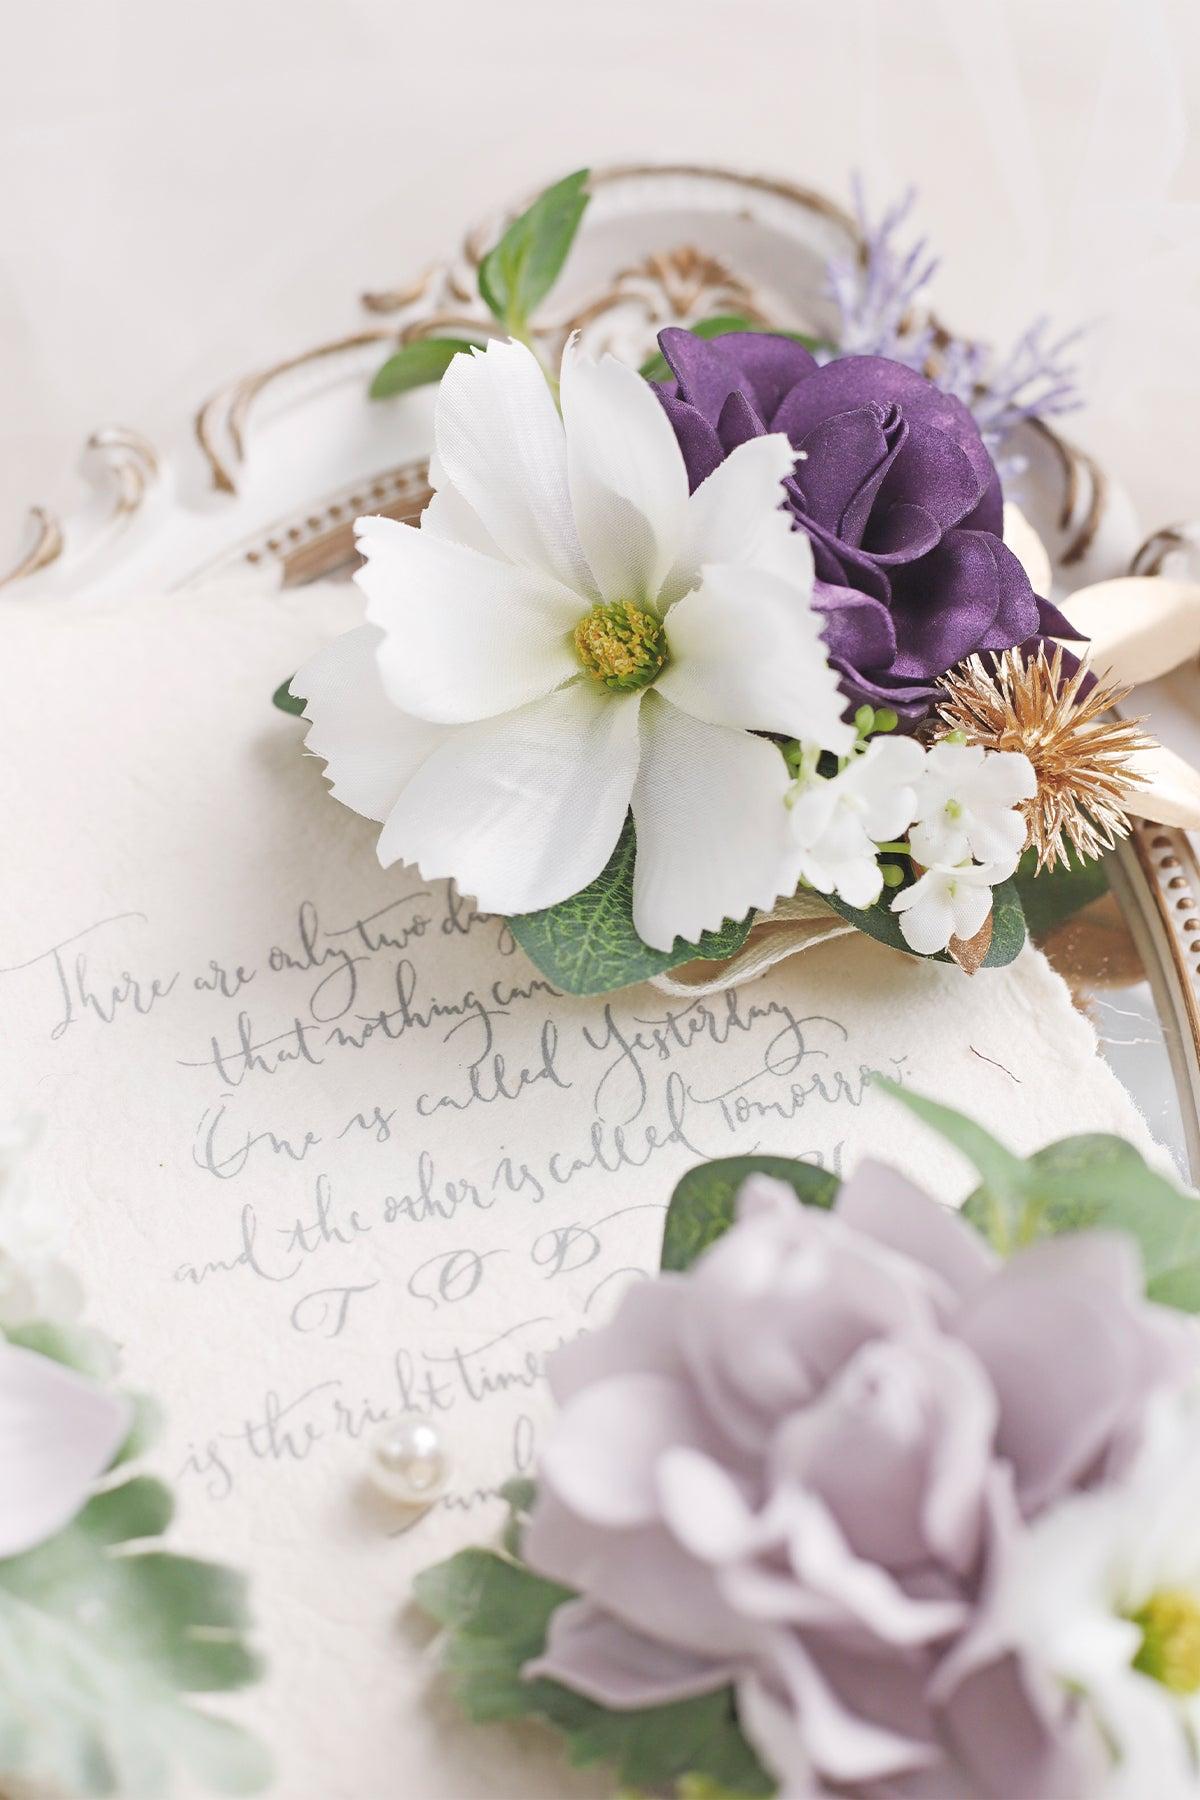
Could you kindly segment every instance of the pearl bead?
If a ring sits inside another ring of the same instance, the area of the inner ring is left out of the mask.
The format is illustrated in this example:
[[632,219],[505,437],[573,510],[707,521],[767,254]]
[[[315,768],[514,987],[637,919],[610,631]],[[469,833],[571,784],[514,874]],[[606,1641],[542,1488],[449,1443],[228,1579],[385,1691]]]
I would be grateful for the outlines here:
[[368,1469],[369,1477],[378,1491],[393,1502],[412,1507],[429,1505],[446,1491],[452,1469],[452,1460],[437,1425],[426,1415],[418,1412],[405,1412],[384,1424],[371,1445]]

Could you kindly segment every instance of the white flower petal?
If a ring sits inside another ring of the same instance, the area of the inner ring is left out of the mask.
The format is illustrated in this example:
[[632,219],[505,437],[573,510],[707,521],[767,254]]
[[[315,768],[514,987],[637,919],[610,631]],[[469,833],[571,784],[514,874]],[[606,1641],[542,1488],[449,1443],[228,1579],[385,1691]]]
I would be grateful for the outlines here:
[[305,717],[312,722],[306,740],[307,751],[324,760],[333,796],[363,816],[382,821],[392,808],[406,780],[445,736],[446,729],[400,711],[384,692],[376,654],[384,633],[368,623],[340,636],[314,654],[293,679],[294,691],[306,698]]
[[596,598],[576,530],[568,489],[564,429],[544,374],[532,351],[514,342],[492,341],[485,352],[454,357],[438,389],[434,432],[439,466],[506,557],[527,568],[545,571],[589,599]]
[[487,911],[505,914],[538,910],[577,893],[600,873],[615,846],[629,806],[638,759],[638,695],[617,695],[583,679],[518,711],[453,732],[422,765],[387,819],[377,849],[384,866],[400,859],[418,866],[427,880],[449,875]]
[[57,1533],[74,1516],[86,1499],[92,1482],[107,1468],[129,1429],[132,1415],[128,1402],[37,1352],[0,1343],[0,1558],[17,1555]]
[[776,747],[764,739],[690,717],[650,690],[646,693],[641,716],[642,756],[632,801],[637,837],[633,907],[635,928],[647,944],[666,951],[678,936],[694,942],[705,929],[718,929],[725,919],[741,920],[751,908],[768,909],[783,890],[788,771]]
[[960,880],[955,882],[950,898],[955,930],[954,935],[964,941],[969,941],[981,930],[992,909],[992,898],[989,886],[969,884]]
[[359,521],[359,544],[367,560],[354,577],[367,598],[367,618],[384,630],[378,659],[385,692],[405,711],[435,722],[456,723],[495,716],[546,694],[580,669],[571,642],[571,633],[587,605],[547,575],[501,561],[412,526],[381,518]]
[[688,509],[688,482],[683,456],[665,412],[650,387],[634,370],[607,354],[597,362],[568,345],[562,361],[561,398],[571,499],[579,538],[605,601],[655,602],[683,538]]
[[700,586],[673,605],[666,624],[671,661],[656,685],[661,696],[696,718],[713,724],[780,733],[813,742],[828,750],[844,754],[855,741],[855,731],[840,716],[845,704],[819,634],[819,623],[806,590],[772,572],[726,565],[706,566]]
[[496,558],[503,554],[477,514],[442,470],[435,453],[430,460],[429,480],[435,492],[420,516],[420,528],[446,540],[464,545]]
[[933,869],[926,871],[915,883],[899,892],[893,900],[891,910],[900,915],[900,929],[910,949],[920,954],[931,955],[945,949],[955,932],[954,915],[945,881],[940,878],[940,871]]
[[922,774],[926,754],[923,746],[912,737],[883,735],[873,739],[863,754],[850,763],[839,779],[862,802],[862,824],[867,833],[877,842],[893,841],[907,829],[915,814],[917,785]]
[[776,433],[751,439],[736,447],[689,498],[681,548],[661,591],[665,603],[675,600],[698,584],[702,567],[711,563],[776,567],[781,574],[791,568],[798,583],[810,592],[812,581],[812,551],[806,533],[792,529],[790,516],[780,510],[784,499],[781,483],[795,468],[795,454],[785,435]]

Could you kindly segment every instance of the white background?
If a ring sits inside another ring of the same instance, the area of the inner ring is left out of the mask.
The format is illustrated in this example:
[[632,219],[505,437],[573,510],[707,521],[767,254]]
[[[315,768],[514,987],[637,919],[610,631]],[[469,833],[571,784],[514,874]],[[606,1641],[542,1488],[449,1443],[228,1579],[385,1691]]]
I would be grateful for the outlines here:
[[843,198],[858,165],[881,201],[914,181],[921,191],[921,221],[944,253],[939,310],[962,329],[1005,337],[1048,306],[1065,322],[1097,318],[1088,353],[1091,409],[1077,429],[1133,488],[1148,526],[1200,510],[1200,473],[1193,420],[1200,392],[1200,154],[1187,136],[1188,103],[1200,92],[1200,9],[1193,0],[541,0],[289,0],[37,0],[7,0],[0,82],[0,443],[0,569],[16,558],[30,502],[66,509],[82,495],[74,460],[89,429],[116,420],[161,440],[219,383],[356,324],[359,292],[408,278],[492,206],[574,166],[622,159],[710,161],[810,181]]

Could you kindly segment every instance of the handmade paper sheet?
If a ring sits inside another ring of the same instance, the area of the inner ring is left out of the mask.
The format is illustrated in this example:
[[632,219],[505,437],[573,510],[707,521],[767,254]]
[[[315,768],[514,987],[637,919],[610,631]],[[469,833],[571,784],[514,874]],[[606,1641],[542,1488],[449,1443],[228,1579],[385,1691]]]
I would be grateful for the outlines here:
[[[440,1800],[606,1793],[604,1778],[568,1772],[538,1732],[466,1727],[437,1696],[427,1630],[404,1609],[413,1572],[500,1525],[496,1486],[532,1464],[549,1348],[607,1315],[625,1285],[655,1266],[665,1206],[677,1176],[700,1159],[762,1148],[846,1169],[868,1153],[894,1161],[952,1200],[970,1189],[968,1168],[869,1083],[877,1070],[980,1116],[1020,1152],[1082,1129],[1117,1130],[1146,1150],[1149,1134],[1058,979],[1037,952],[974,979],[853,937],[814,950],[740,991],[688,1001],[642,987],[605,1000],[560,998],[517,950],[504,924],[412,869],[378,867],[373,826],[332,803],[297,722],[271,710],[270,693],[326,637],[357,619],[354,591],[331,587],[267,595],[228,587],[204,595],[12,606],[0,622],[3,857],[0,867],[0,1088],[5,1108],[45,1120],[36,1178],[61,1216],[63,1246],[87,1281],[96,1318],[122,1342],[130,1383],[154,1389],[170,1415],[159,1465],[179,1483],[184,1546],[250,1569],[269,1676],[238,1708],[270,1742],[286,1800],[355,1800],[393,1794]],[[403,1406],[435,1415],[457,1458],[452,1492],[415,1521],[375,1497],[363,1479],[371,1432]]]

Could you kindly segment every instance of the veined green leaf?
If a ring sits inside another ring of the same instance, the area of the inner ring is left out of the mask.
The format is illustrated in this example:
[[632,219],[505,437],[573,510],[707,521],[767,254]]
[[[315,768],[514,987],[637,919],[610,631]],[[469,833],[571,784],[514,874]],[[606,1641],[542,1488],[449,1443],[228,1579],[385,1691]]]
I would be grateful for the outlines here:
[[496,246],[486,255],[480,265],[478,279],[480,294],[493,314],[515,336],[523,336],[530,317],[558,278],[589,201],[586,184],[590,171],[581,168],[546,190],[507,229]]
[[788,1157],[754,1154],[712,1160],[688,1170],[676,1185],[667,1212],[661,1257],[662,1270],[683,1271],[733,1223],[735,1197],[744,1180],[755,1174],[765,1174],[790,1185],[802,1203],[828,1209],[833,1206],[840,1183],[835,1175],[814,1165]]
[[427,337],[412,341],[394,352],[378,369],[370,385],[369,394],[372,399],[388,398],[400,393],[439,382],[455,356],[474,349],[474,341],[460,338]]
[[162,1800],[175,1770],[184,1769],[218,1793],[245,1794],[261,1790],[270,1776],[264,1750],[240,1729],[193,1706],[188,1695],[234,1689],[256,1678],[258,1666],[245,1641],[244,1583],[231,1570],[161,1550],[155,1543],[171,1518],[172,1498],[160,1482],[134,1476],[95,1495],[65,1530],[21,1556],[0,1560],[0,1785],[11,1779],[86,1796],[120,1794],[124,1800]]
[[694,959],[720,960],[734,953],[746,939],[752,919],[726,923],[719,932],[705,933],[697,945],[678,938],[670,951],[657,951],[644,944],[633,927],[632,908],[635,833],[631,816],[605,869],[586,889],[569,899],[539,912],[513,916],[509,921],[514,935],[531,960],[561,991],[578,996],[614,991]]
[[731,1689],[660,1707],[611,1712],[553,1681],[523,1679],[521,1668],[541,1652],[554,1610],[573,1597],[569,1590],[544,1580],[517,1561],[486,1550],[468,1549],[424,1573],[413,1583],[416,1602],[447,1629],[446,1666],[467,1716],[476,1721],[538,1716],[565,1734],[572,1764],[610,1763],[620,1784],[635,1788],[665,1789],[683,1775],[704,1776],[732,1795],[753,1796],[772,1794],[773,1786],[739,1729]]

